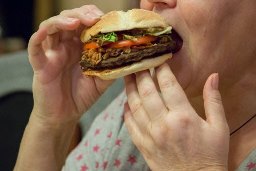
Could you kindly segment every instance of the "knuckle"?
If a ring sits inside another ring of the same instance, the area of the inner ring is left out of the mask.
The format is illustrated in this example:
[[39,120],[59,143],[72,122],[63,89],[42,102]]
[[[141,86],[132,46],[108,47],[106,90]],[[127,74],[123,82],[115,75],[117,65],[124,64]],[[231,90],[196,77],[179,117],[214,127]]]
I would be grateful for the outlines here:
[[45,20],[40,23],[39,28],[41,28],[47,25],[52,19],[53,18],[48,18],[50,19]]
[[57,16],[52,16],[54,17],[49,17],[51,18],[47,19],[40,23],[39,28],[45,27],[46,25],[46,27],[52,25],[57,23],[55,22],[59,22],[60,20],[61,19]]
[[176,83],[175,79],[165,78],[167,77],[160,79],[159,82],[159,86],[165,89],[168,88],[173,87]]
[[91,5],[88,5],[88,8],[92,9],[96,9],[97,7],[97,6],[93,4],[89,4]]
[[142,98],[146,98],[153,94],[155,90],[153,86],[151,85],[147,85],[143,87],[141,91],[141,96]]
[[178,121],[178,123],[181,128],[182,129],[186,130],[189,129],[190,126],[192,122],[190,118],[186,116],[181,116],[180,118],[179,116],[177,123]]
[[37,33],[33,33],[33,34],[30,38],[28,44],[28,51],[30,52],[32,47],[30,46],[33,46],[34,41],[37,35]]
[[130,108],[132,113],[136,113],[139,112],[142,107],[142,102],[139,100],[134,100],[131,104]]
[[96,5],[91,4],[89,5],[85,5],[81,7],[80,8],[80,9],[85,10],[91,11],[92,10],[98,9]]
[[156,146],[159,148],[159,147],[163,147],[166,143],[167,135],[169,135],[169,131],[170,131],[168,126],[166,124],[162,124],[158,126],[157,126],[152,129],[152,136],[155,141]]
[[73,16],[77,16],[81,15],[81,13],[78,8],[75,8],[70,11],[72,17]]
[[185,132],[185,131],[190,129],[193,124],[193,119],[189,113],[185,112],[181,113],[180,111],[179,113],[175,113],[176,117],[174,118],[172,117],[168,118],[167,124],[171,127],[175,127],[172,129],[180,129]]
[[46,21],[44,21],[39,24],[39,28],[41,28],[46,24],[44,22]]
[[222,101],[221,96],[219,92],[216,92],[214,93],[210,96],[207,98],[206,97],[206,101],[207,101],[214,104],[222,104]]
[[79,15],[79,13],[78,8],[73,8],[75,9],[63,10],[64,11],[60,12],[60,16],[69,17],[75,17]]
[[70,12],[72,10],[64,10],[60,12],[60,15],[64,15]]

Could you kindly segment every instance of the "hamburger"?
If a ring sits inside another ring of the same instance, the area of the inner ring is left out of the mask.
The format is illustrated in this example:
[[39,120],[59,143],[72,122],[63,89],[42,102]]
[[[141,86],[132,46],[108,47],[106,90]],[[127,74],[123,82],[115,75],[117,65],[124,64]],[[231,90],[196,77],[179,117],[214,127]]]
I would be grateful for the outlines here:
[[103,15],[99,21],[94,25],[84,30],[81,35],[81,40],[84,44],[80,64],[84,74],[88,76],[96,76],[102,79],[107,80],[115,79],[133,73],[155,67],[163,63],[172,57],[172,53],[178,51],[181,46],[182,41],[176,32],[172,30],[172,29],[160,15],[151,11],[139,9],[133,9],[126,12],[122,11],[113,11]]

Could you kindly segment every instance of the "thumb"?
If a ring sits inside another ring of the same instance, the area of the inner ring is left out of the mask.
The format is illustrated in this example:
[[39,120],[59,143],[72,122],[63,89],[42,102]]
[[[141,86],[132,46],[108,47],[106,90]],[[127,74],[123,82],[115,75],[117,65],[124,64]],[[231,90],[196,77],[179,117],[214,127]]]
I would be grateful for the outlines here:
[[209,124],[213,124],[216,126],[222,126],[226,125],[226,119],[224,110],[220,93],[218,89],[219,81],[219,77],[218,73],[214,73],[209,76],[205,84],[203,92],[204,104],[206,117]]

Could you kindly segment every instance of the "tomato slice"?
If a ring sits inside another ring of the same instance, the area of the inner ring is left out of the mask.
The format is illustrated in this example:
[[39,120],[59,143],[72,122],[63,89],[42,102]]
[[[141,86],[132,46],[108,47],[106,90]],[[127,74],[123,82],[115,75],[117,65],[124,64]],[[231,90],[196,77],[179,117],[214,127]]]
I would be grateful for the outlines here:
[[156,37],[154,36],[147,35],[147,36],[140,37],[135,40],[123,40],[119,41],[109,44],[109,47],[112,48],[117,48],[128,47],[132,46],[137,45],[147,44],[154,41],[155,39],[156,41]]
[[116,48],[129,47],[135,45],[134,41],[130,40],[121,40],[123,41],[118,41],[114,43],[109,44],[109,47],[112,48]]
[[98,43],[94,42],[91,42],[84,44],[84,50],[92,49],[96,49],[100,47]]
[[146,36],[144,36],[136,39],[138,40],[134,41],[136,42],[136,45],[143,44],[145,44],[155,41],[157,37],[156,36],[152,36],[148,35]]

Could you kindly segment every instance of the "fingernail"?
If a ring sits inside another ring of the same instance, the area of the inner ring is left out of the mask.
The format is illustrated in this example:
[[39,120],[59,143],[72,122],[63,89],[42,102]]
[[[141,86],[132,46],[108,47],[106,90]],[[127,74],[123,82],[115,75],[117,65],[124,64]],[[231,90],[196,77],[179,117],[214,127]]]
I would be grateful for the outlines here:
[[218,73],[216,73],[212,76],[211,85],[213,89],[218,90],[219,84],[219,77]]

